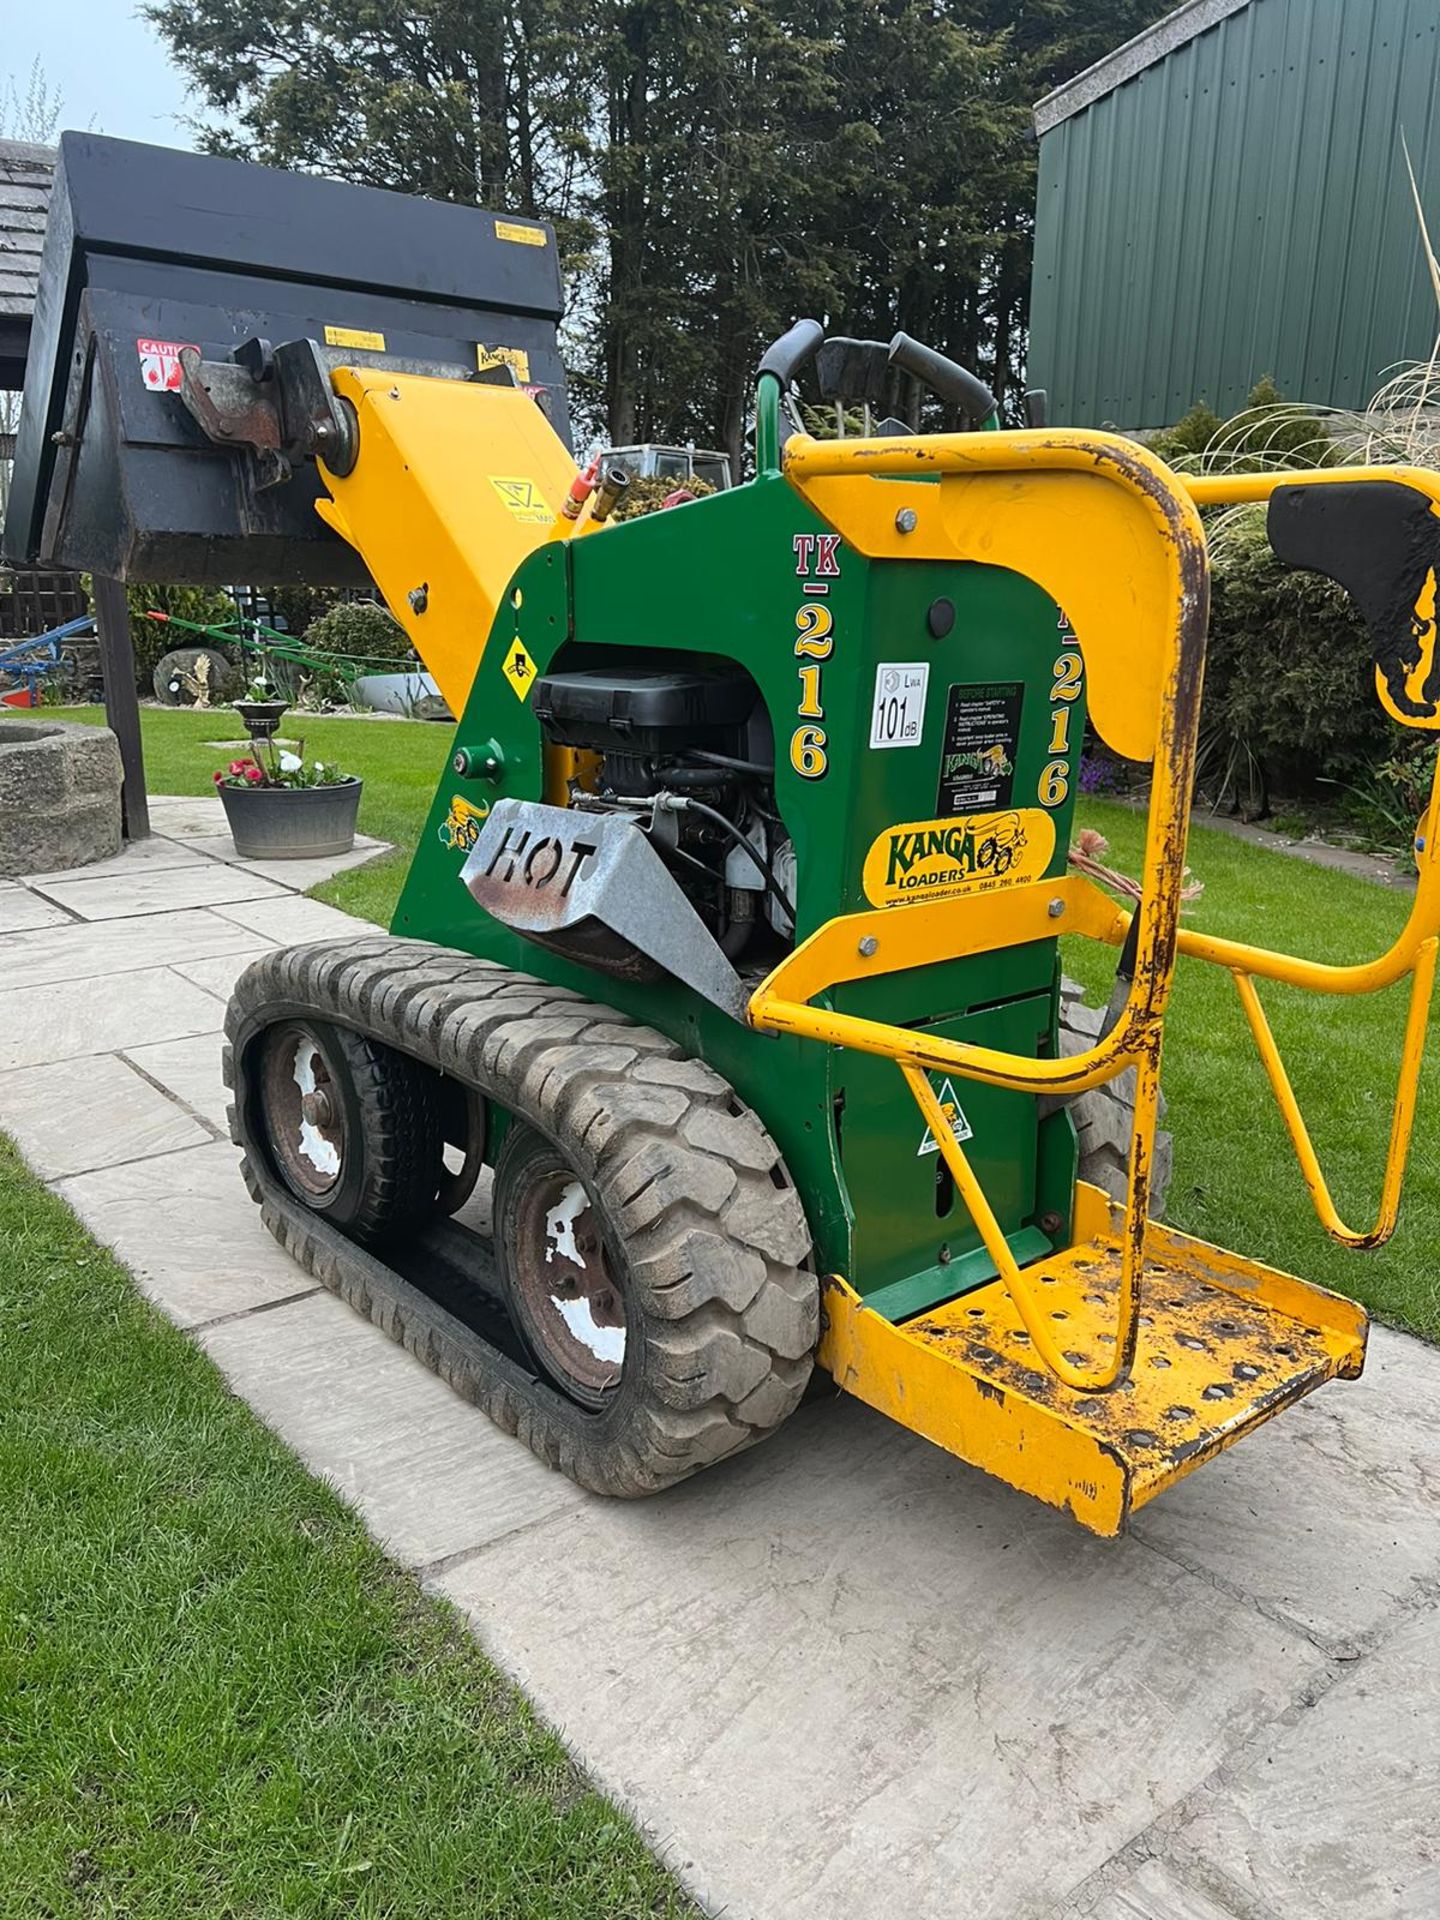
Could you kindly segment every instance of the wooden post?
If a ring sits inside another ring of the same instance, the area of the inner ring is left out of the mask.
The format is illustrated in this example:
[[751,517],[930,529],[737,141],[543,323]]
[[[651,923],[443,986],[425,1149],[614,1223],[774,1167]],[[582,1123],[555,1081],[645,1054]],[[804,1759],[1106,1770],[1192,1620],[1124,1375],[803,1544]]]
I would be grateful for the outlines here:
[[130,841],[149,838],[150,829],[139,712],[127,600],[124,587],[114,579],[97,574],[92,577],[92,593],[103,676],[107,722],[118,739],[123,770],[122,803],[123,831]]

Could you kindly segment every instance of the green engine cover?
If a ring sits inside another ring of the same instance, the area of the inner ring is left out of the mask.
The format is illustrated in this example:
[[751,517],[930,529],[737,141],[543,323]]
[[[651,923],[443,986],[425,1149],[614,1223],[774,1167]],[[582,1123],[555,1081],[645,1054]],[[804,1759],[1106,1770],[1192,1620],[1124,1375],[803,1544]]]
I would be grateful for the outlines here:
[[[491,633],[456,738],[468,772],[443,778],[394,920],[394,932],[454,946],[573,988],[662,1030],[727,1077],[777,1138],[805,1202],[821,1269],[842,1274],[881,1311],[899,1319],[994,1277],[994,1270],[893,1061],[741,1026],[675,980],[638,986],[564,960],[491,919],[472,901],[459,876],[479,821],[496,797],[542,798],[542,741],[529,693],[567,644],[614,650],[618,667],[639,649],[727,657],[750,673],[774,723],[777,806],[795,847],[799,938],[837,915],[934,896],[964,877],[1019,860],[1030,878],[1065,873],[1084,720],[1080,651],[1054,602],[1022,575],[972,563],[871,561],[847,547],[783,478],[769,478],[536,552],[519,569]],[[836,988],[829,1001],[839,1010],[1034,1056],[1055,1046],[1058,942],[1046,939],[988,954],[937,958],[921,967]],[[1067,1236],[1075,1171],[1074,1131],[1063,1109],[1041,1117],[1035,1096],[934,1076],[1017,1257],[1030,1261]]]

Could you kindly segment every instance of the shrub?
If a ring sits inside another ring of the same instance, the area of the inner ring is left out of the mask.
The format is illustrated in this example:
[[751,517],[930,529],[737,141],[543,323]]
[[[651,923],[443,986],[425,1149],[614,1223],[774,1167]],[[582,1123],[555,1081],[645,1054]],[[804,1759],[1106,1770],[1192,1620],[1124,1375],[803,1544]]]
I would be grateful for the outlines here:
[[297,638],[303,636],[312,624],[342,600],[342,590],[335,588],[319,588],[298,584],[288,584],[264,589],[264,597],[270,609],[271,623],[283,631]]
[[[1276,559],[1268,543],[1264,506],[1208,510],[1206,517],[1211,556],[1211,615],[1197,787],[1212,802],[1264,814],[1272,784],[1302,795],[1326,780],[1351,785],[1393,750],[1393,731],[1374,698],[1371,644],[1363,620],[1342,587],[1317,574],[1287,569]],[[1173,428],[1152,437],[1151,449],[1177,468],[1227,472],[1330,466],[1342,458],[1319,415],[1286,402],[1268,377],[1253,388],[1246,409],[1224,424],[1201,402]]]
[[[1372,644],[1365,623],[1344,588],[1316,573],[1287,569],[1274,556],[1266,535],[1264,507],[1231,513],[1212,565],[1212,607],[1202,722],[1202,783],[1212,801],[1243,800],[1247,785],[1262,793],[1270,785],[1305,794],[1321,781],[1355,782],[1380,765],[1396,749],[1395,731],[1375,696]],[[1254,765],[1253,782],[1242,772]]]
[[359,662],[368,671],[401,670],[413,660],[413,648],[404,630],[386,608],[370,601],[336,604],[309,625],[303,636],[304,644],[316,651],[343,656]]
[[146,617],[151,608],[202,625],[218,625],[235,619],[235,607],[229,595],[221,589],[214,588],[137,583],[126,586],[137,689],[142,697],[153,697],[153,670],[162,656],[174,649],[204,643],[203,637]]
[[1188,471],[1198,467],[1204,454],[1223,429],[1224,423],[1204,401],[1200,401],[1172,428],[1161,430],[1149,436],[1147,446],[1160,458],[1179,470]]

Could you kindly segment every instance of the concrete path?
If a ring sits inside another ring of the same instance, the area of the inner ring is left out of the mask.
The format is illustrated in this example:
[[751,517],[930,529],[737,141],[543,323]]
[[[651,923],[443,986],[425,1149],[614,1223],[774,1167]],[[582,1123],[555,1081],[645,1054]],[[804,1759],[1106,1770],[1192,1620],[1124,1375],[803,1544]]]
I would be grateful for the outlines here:
[[459,1606],[600,1783],[630,1807],[702,1901],[738,1920],[1015,1920],[1313,1920],[1440,1916],[1440,1352],[1380,1329],[1362,1382],[1333,1385],[1160,1499],[1121,1543],[1101,1543],[861,1408],[838,1399],[811,1403],[770,1444],[655,1501],[627,1505],[590,1499],[553,1475],[291,1264],[258,1225],[225,1138],[218,1038],[230,981],[265,946],[359,928],[292,890],[315,876],[227,859],[213,803],[159,800],[159,838],[104,868],[0,888],[0,1126],[305,1462],[335,1482],[393,1553]]

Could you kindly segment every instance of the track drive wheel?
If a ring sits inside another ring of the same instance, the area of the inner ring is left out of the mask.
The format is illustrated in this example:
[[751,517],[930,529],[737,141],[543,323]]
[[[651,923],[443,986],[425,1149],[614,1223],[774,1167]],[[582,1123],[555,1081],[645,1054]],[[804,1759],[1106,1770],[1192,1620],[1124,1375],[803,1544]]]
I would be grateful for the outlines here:
[[[494,1247],[508,1311],[539,1372],[574,1409],[550,1438],[563,1471],[593,1490],[632,1497],[670,1484],[766,1435],[793,1411],[810,1379],[819,1329],[819,1298],[803,1211],[773,1141],[724,1081],[703,1064],[645,1050],[631,1066],[616,1059],[613,1017],[601,1046],[570,1045],[550,1064],[568,1083],[563,1097],[534,1103],[535,1068],[517,1075],[504,1097],[513,1117],[496,1164]],[[631,1028],[642,1047],[656,1036]]]
[[276,1173],[298,1200],[358,1241],[373,1242],[431,1212],[443,1170],[437,1079],[400,1053],[323,1020],[292,1018],[267,1027],[257,1046],[255,1124]]

